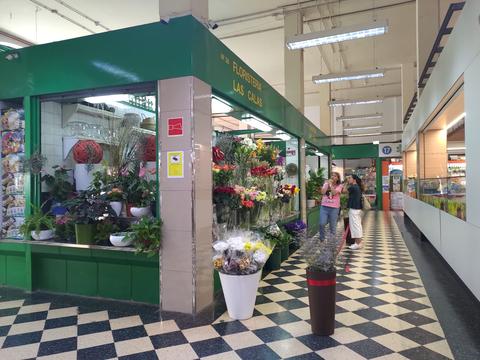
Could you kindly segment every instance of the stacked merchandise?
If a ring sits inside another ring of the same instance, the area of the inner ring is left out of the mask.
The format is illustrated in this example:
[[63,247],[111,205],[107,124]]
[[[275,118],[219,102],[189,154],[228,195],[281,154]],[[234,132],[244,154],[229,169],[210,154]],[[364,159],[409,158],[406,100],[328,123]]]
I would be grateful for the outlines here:
[[1,136],[2,140],[1,144],[2,164],[1,168],[2,184],[1,190],[2,204],[2,221],[1,238],[5,238],[22,239],[19,229],[24,220],[25,201],[24,190],[24,176],[23,169],[24,147],[24,132],[25,122],[23,109],[16,109],[9,108],[5,109],[0,109],[1,121]]

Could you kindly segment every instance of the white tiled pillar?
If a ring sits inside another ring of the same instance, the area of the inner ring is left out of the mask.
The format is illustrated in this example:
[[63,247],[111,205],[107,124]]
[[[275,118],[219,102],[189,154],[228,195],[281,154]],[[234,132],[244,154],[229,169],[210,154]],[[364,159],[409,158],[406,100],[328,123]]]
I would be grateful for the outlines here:
[[[159,81],[159,118],[160,178],[160,213],[164,223],[160,265],[160,300],[162,310],[195,314],[213,302],[213,269],[211,263],[212,225],[212,196],[211,157],[212,136],[211,113],[211,86],[192,76]],[[169,119],[182,119],[184,133],[180,136],[170,136],[168,129]],[[172,158],[172,152],[183,152],[183,175],[178,178],[178,165]]]

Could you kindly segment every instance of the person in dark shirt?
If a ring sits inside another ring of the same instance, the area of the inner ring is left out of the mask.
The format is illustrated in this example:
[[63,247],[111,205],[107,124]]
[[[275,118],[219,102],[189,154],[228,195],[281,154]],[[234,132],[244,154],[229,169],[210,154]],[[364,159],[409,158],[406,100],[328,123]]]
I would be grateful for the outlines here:
[[363,235],[362,220],[362,211],[363,207],[362,200],[362,183],[360,178],[356,175],[352,175],[347,177],[348,187],[348,194],[349,194],[347,206],[349,210],[349,222],[351,238],[356,242],[350,246],[350,249],[355,250],[362,248],[362,239]]

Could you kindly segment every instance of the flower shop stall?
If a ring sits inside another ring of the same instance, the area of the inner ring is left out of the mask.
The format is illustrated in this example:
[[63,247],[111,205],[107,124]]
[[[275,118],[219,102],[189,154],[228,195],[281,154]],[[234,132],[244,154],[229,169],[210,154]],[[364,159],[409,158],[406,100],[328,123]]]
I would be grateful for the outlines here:
[[[305,191],[305,185],[299,183],[299,173],[305,169],[305,160],[300,157],[299,145],[301,139],[325,154],[329,153],[330,142],[326,136],[193,17],[185,16],[173,19],[167,24],[155,23],[21,49],[11,49],[17,56],[0,59],[0,105],[2,121],[2,238],[0,242],[0,283],[30,290],[43,290],[161,304],[165,310],[195,313],[209,305],[213,299],[213,268],[211,256],[212,226],[218,241],[233,231],[254,232],[261,240],[253,242],[278,253],[291,236],[282,225],[299,219],[301,208],[299,191]],[[124,52],[125,44],[136,44],[136,52]],[[178,282],[189,284],[179,289]]]

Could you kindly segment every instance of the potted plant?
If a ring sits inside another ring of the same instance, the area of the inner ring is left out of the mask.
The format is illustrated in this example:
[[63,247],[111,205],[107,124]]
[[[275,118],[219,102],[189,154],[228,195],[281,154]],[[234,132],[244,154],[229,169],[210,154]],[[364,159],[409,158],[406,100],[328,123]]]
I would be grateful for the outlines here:
[[72,147],[73,157],[76,163],[74,173],[76,189],[78,191],[84,191],[89,188],[93,180],[93,170],[98,167],[103,158],[103,149],[98,143],[93,140],[80,140]]
[[288,233],[284,231],[282,231],[282,235],[281,235],[277,244],[278,244],[281,250],[281,260],[282,262],[288,259],[289,255],[289,247],[292,240],[292,236]]
[[147,181],[146,179],[138,177],[137,179],[130,184],[128,191],[129,191],[130,203],[132,204],[130,208],[130,212],[133,217],[139,217],[151,216],[151,204],[155,199],[155,193],[151,189],[155,189],[155,185],[154,181]]
[[146,253],[149,257],[158,253],[160,248],[162,236],[162,222],[160,219],[145,217],[140,219],[137,223],[132,224],[128,233],[124,237],[121,241],[128,241],[135,246],[137,253]]
[[49,193],[50,197],[53,202],[52,207],[52,215],[64,215],[67,210],[62,204],[65,200],[66,201],[74,189],[72,184],[70,182],[68,172],[71,170],[69,169],[56,165],[52,167],[54,171],[53,175],[49,174],[44,175],[41,179],[45,184]]
[[112,208],[115,212],[117,216],[120,216],[123,208],[123,203],[124,195],[123,191],[119,188],[115,187],[113,188],[107,192],[107,198],[109,201],[109,203]]
[[318,233],[315,236],[306,238],[303,242],[300,251],[307,264],[306,272],[309,298],[310,314],[311,325],[313,334],[324,336],[328,336],[333,334],[335,326],[335,310],[336,288],[336,267],[339,247],[336,237],[330,234],[326,239],[322,241]]
[[108,201],[98,196],[93,192],[89,191],[85,191],[80,193],[77,197],[68,201],[67,207],[75,222],[75,226],[76,240],[77,244],[95,244],[96,223],[109,217],[115,217],[116,215],[112,208],[110,206]]
[[276,270],[280,269],[282,260],[282,252],[281,247],[279,243],[282,235],[282,231],[280,229],[277,224],[273,224],[262,230],[265,241],[267,241],[271,244],[272,250],[271,254],[266,265],[269,270]]
[[320,199],[320,190],[325,180],[324,172],[325,170],[324,168],[320,168],[315,171],[309,171],[309,179],[306,184],[307,208],[313,208],[316,204],[317,200]]
[[125,247],[129,246],[133,243],[133,239],[129,236],[130,232],[118,232],[110,234],[109,239],[110,243],[114,246],[119,247]]
[[49,213],[43,213],[42,208],[43,206],[39,207],[32,206],[33,211],[31,215],[26,217],[23,224],[20,227],[20,232],[26,239],[30,236],[35,240],[47,240],[53,238],[55,233],[55,220],[53,216]]
[[307,225],[302,220],[298,219],[298,220],[293,221],[286,224],[283,226],[288,234],[291,235],[292,239],[290,247],[289,252],[292,253],[298,249],[299,244],[301,244],[305,238],[307,234]]
[[214,268],[219,272],[220,279],[227,308],[230,318],[241,320],[250,318],[253,314],[258,286],[263,267],[267,260],[271,251],[271,245],[257,233],[249,231],[236,231],[226,233],[223,239],[215,242],[213,245],[214,250],[213,263]]

